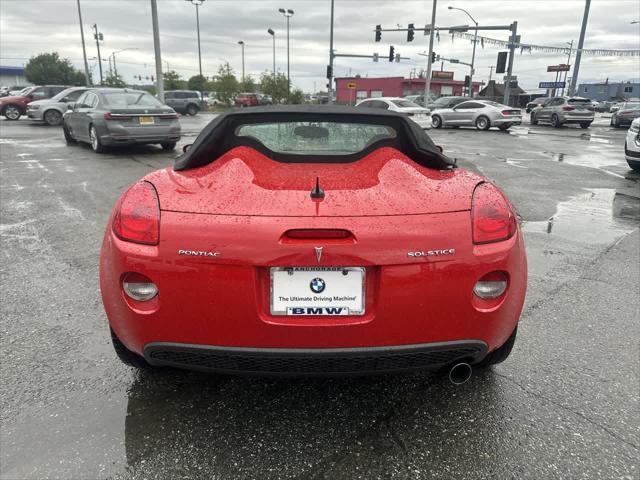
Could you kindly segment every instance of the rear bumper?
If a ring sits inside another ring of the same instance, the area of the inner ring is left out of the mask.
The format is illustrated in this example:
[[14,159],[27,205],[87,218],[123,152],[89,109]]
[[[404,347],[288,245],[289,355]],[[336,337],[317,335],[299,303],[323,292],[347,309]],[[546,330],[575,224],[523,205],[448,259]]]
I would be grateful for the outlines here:
[[106,135],[101,137],[102,143],[107,146],[140,144],[147,144],[171,142],[178,142],[181,138],[180,134],[152,135],[136,135],[134,136],[113,134],[115,135]]
[[503,118],[498,118],[491,120],[492,125],[494,126],[507,125],[505,124],[514,125],[520,125],[522,122],[522,117],[516,117],[508,118],[510,117],[507,117]]
[[588,122],[594,122],[594,115],[583,115],[579,116],[567,115],[564,116],[560,115],[560,122],[567,124],[571,124],[575,123],[576,124]]
[[360,348],[311,349],[255,348],[225,347],[161,342],[147,344],[144,349],[144,356],[148,363],[157,366],[168,366],[193,370],[236,374],[241,373],[259,375],[299,375],[304,376],[385,373],[426,369],[434,369],[462,361],[474,363],[483,359],[487,353],[487,344],[477,340],[466,340],[425,344]]

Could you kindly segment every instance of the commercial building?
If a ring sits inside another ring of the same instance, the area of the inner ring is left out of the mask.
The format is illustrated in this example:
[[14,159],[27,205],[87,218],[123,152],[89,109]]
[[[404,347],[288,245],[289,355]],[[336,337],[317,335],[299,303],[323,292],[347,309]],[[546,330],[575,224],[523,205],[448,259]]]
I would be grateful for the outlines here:
[[[488,100],[494,101],[502,104],[504,101],[505,85],[497,83],[492,79],[478,94],[478,97]],[[509,90],[509,100],[507,104],[514,107],[518,106],[522,107],[526,102],[530,101],[529,95],[514,82]],[[527,96],[527,98],[521,100],[521,96]],[[537,97],[545,95],[534,95]]]
[[589,83],[579,84],[576,94],[578,96],[589,98],[593,100],[600,101],[622,100],[634,98],[640,98],[640,83],[634,82],[610,82],[606,81],[601,83]]
[[[344,104],[353,103],[361,99],[377,97],[402,97],[408,95],[424,93],[425,83],[425,78],[383,77],[372,78],[368,77],[340,77],[335,79],[336,85],[336,102]],[[454,95],[459,96],[463,94],[464,86],[464,80],[453,80],[453,72],[446,72],[434,71],[429,90],[436,96]],[[473,82],[473,89],[474,95],[478,93],[482,84],[478,82]]]
[[26,80],[24,76],[24,67],[0,66],[0,86],[28,86],[32,84]]

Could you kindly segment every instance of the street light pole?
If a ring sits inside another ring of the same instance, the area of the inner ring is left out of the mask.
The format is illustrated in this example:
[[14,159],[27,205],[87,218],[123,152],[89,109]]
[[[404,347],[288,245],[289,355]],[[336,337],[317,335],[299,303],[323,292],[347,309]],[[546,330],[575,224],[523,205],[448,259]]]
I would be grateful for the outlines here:
[[287,29],[287,87],[288,92],[287,94],[289,102],[290,100],[290,85],[291,87],[290,78],[290,17],[293,16],[294,12],[293,10],[280,8],[279,11],[281,13],[286,17]]
[[244,50],[245,44],[243,40],[236,42],[241,46],[242,56],[242,82],[244,86],[245,78],[245,63]]
[[333,47],[334,25],[334,0],[331,0],[330,28],[330,35],[329,58],[328,85],[328,104],[331,105],[333,104],[333,68],[334,54]]
[[276,71],[275,60],[275,33],[273,29],[270,28],[266,31],[272,36],[273,44],[273,71],[272,69],[274,82],[275,82]]
[[127,48],[112,52],[111,57],[112,55],[113,61],[113,74],[116,78],[118,75],[116,63],[116,59],[115,55],[122,52],[126,51],[135,50],[139,50],[138,48],[134,47],[129,47]]
[[85,41],[83,27],[82,16],[80,4],[80,0],[77,0],[77,4],[79,19],[80,28],[83,54],[84,66],[86,82],[86,86],[91,86],[91,82],[89,74],[89,70],[86,52]]
[[458,10],[464,12],[472,21],[475,25],[475,33],[473,43],[472,57],[470,71],[470,76],[469,89],[467,92],[468,96],[473,97],[473,84],[472,86],[474,71],[474,67],[475,55],[478,33],[478,22],[465,10],[461,8],[448,6],[448,10]]
[[152,21],[154,46],[156,77],[156,82],[157,98],[162,102],[164,102],[164,87],[162,71],[162,67],[161,52],[159,32],[157,8],[156,0],[151,0]]

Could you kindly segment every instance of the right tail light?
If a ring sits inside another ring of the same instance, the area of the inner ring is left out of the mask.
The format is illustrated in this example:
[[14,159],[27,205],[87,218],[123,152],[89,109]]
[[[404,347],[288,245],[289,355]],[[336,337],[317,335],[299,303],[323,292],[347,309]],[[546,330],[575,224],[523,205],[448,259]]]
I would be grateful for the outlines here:
[[473,195],[471,217],[472,215],[472,232],[474,244],[484,244],[497,242],[506,240],[512,237],[517,231],[517,221],[516,216],[510,204],[499,189],[490,183],[485,182],[478,185],[475,190]]

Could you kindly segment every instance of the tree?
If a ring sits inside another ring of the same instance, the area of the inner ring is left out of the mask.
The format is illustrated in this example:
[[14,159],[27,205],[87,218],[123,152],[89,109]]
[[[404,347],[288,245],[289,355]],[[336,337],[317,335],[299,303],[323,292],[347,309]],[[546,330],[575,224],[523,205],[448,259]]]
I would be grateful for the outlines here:
[[278,73],[274,76],[272,72],[266,71],[261,74],[260,82],[262,94],[270,95],[275,103],[280,103],[282,99],[287,99],[288,94],[287,87],[287,79],[286,75],[282,73]]
[[257,90],[257,85],[255,81],[250,75],[246,75],[244,81],[239,82],[239,90],[240,92],[249,93],[253,93]]
[[51,53],[44,53],[30,58],[25,67],[25,78],[30,82],[37,85],[55,84],[68,85],[86,85],[86,81],[84,73],[74,68],[68,59],[61,59],[56,51]]
[[216,91],[218,98],[222,101],[231,104],[233,98],[239,91],[239,83],[233,71],[228,62],[219,66],[218,73],[213,83],[214,89]]
[[187,83],[187,87],[189,90],[193,90],[201,92],[206,90],[207,79],[204,76],[198,75],[190,77]]
[[182,80],[180,76],[175,70],[170,70],[163,73],[163,81],[165,90],[175,90],[184,89],[186,86],[186,81]]
[[302,90],[298,88],[296,88],[291,91],[291,94],[289,103],[294,104],[300,104],[304,103],[304,94]]
[[120,75],[114,72],[108,72],[103,82],[104,85],[112,87],[123,88],[127,86],[127,85]]

